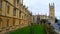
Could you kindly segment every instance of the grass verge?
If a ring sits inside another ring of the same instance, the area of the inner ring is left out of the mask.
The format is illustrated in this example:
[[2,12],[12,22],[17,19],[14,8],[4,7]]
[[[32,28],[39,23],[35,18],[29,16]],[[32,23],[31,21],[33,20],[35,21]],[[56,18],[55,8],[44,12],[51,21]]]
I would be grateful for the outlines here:
[[46,34],[46,32],[44,26],[45,25],[33,25],[31,26],[26,27],[19,29],[18,29],[14,31],[9,33],[10,34]]

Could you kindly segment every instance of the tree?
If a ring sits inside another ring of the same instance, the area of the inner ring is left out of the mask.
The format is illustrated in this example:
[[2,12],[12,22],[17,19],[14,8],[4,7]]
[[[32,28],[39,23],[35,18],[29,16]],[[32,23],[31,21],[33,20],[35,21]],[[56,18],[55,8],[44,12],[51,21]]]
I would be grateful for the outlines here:
[[56,19],[55,17],[55,23],[59,22],[58,21],[57,17]]
[[46,19],[41,19],[40,22],[45,24],[45,23],[49,21]]

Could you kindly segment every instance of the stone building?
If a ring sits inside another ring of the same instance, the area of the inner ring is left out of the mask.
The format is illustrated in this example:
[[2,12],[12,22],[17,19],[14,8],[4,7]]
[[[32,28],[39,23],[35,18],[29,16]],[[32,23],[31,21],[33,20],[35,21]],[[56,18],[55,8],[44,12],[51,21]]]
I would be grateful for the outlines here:
[[51,24],[54,24],[55,22],[55,7],[54,3],[50,3],[52,4],[49,3],[49,22],[50,20]]
[[[48,16],[47,15],[39,15],[39,14],[38,15],[34,15],[32,16],[32,23],[36,23],[42,19],[48,19],[49,22],[53,25],[55,23],[55,8],[54,8],[54,3],[51,3],[51,4],[49,3],[49,15]],[[40,18],[39,17],[40,17]],[[38,18],[39,18],[39,19]]]
[[24,27],[29,25],[31,21],[31,15],[32,15],[28,9],[28,8],[23,5],[23,0],[0,0],[0,34],[3,33],[7,32],[20,28]]
[[41,15],[37,14],[39,15],[33,15],[32,18],[32,22],[35,23],[39,22],[40,23],[39,21],[42,19],[48,19],[48,16],[46,15]]

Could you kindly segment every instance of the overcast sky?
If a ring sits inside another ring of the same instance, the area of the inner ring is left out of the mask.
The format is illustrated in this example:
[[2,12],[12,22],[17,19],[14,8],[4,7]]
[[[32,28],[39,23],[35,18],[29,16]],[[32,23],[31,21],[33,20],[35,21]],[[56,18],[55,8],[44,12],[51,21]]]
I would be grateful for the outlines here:
[[25,7],[29,7],[28,8],[33,14],[34,15],[39,13],[40,14],[45,14],[49,15],[49,3],[54,3],[55,5],[55,15],[59,20],[60,18],[60,0],[24,0],[24,3],[23,4],[27,6]]

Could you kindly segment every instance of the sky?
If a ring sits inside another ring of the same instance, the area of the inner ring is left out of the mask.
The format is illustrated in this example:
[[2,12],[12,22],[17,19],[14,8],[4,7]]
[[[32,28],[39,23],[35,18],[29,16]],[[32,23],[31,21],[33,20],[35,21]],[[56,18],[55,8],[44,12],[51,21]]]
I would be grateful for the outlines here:
[[56,16],[59,20],[60,18],[60,0],[23,0],[23,4],[27,7],[29,8],[27,9],[31,12],[32,12],[33,15],[41,14],[39,15],[43,14],[44,16],[44,14],[49,15],[49,3],[54,3],[55,7],[54,5],[55,9],[55,18]]

